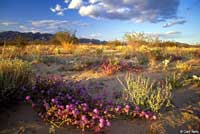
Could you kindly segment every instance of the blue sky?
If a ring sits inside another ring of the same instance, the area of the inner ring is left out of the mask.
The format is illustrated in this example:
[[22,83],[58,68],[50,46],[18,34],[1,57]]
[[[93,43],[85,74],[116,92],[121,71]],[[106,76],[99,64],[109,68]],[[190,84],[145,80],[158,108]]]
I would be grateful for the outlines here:
[[200,20],[200,4],[199,0],[0,0],[0,31],[7,31],[9,30],[27,32],[41,32],[54,33],[58,31],[76,31],[77,36],[80,37],[95,38],[103,40],[122,39],[125,32],[142,32],[158,36],[164,40],[171,40],[190,43],[200,43],[200,32],[199,28]]

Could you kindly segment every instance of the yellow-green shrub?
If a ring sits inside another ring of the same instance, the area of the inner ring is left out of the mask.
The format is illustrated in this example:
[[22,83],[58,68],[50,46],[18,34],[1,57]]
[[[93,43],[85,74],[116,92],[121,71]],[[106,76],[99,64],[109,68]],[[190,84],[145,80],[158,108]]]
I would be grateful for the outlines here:
[[125,79],[125,84],[120,80],[119,80],[123,87],[123,91],[125,99],[136,105],[140,106],[145,109],[150,109],[155,112],[157,112],[162,109],[160,108],[167,107],[168,107],[170,103],[172,86],[171,85],[168,81],[158,82],[151,82],[149,78],[144,77],[140,76],[134,77],[132,75],[128,74],[127,75]]
[[176,65],[176,69],[181,72],[183,72],[191,70],[191,65],[188,64],[180,61],[177,61],[175,67]]
[[14,60],[7,59],[5,60],[0,60],[0,103],[14,98],[19,95],[17,94],[20,93],[20,89],[24,86],[30,84],[31,78],[31,68],[29,64],[28,63],[21,60],[16,59]]

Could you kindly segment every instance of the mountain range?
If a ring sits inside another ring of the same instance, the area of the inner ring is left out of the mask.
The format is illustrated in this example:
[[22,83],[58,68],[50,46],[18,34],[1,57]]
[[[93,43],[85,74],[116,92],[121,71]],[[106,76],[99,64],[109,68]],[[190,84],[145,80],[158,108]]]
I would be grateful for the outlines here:
[[[11,42],[13,41],[19,36],[26,40],[27,41],[48,41],[52,38],[54,34],[46,33],[38,33],[40,32],[36,33],[28,32],[27,33],[15,31],[3,31],[5,32],[0,32],[0,40],[1,44],[3,42]],[[97,39],[81,38],[79,38],[79,42],[81,43],[96,44],[103,44],[107,43],[106,41],[102,41]]]

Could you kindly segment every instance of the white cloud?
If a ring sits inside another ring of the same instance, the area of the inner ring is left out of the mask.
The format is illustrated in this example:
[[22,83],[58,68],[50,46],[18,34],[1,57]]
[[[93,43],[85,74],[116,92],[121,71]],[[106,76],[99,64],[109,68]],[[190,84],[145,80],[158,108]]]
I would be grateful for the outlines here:
[[102,0],[89,0],[89,3],[93,4],[98,2]]
[[94,17],[95,19],[96,15],[97,17],[99,13],[103,13],[103,9],[101,5],[96,6],[98,5],[89,5],[87,6],[82,6],[79,11],[79,13],[81,16],[85,16]]
[[102,37],[102,34],[100,33],[93,33],[89,35],[83,35],[79,37],[82,38],[87,38],[94,39],[98,39]]
[[0,25],[8,26],[12,25],[16,25],[18,23],[14,22],[6,21],[4,22],[0,22]]
[[64,14],[62,11],[61,12],[57,12],[58,17],[59,16],[63,16]]
[[173,26],[179,24],[184,24],[188,21],[184,20],[174,20],[176,21],[172,21],[163,25],[163,28],[165,28]]
[[63,16],[64,15],[64,11],[68,9],[66,8],[62,8],[61,5],[57,4],[56,5],[54,8],[50,8],[50,10],[54,13],[55,13],[59,16]]
[[181,34],[181,32],[175,31],[170,31],[165,33],[167,34],[165,35],[174,35]]
[[163,39],[169,39],[178,38],[182,33],[178,31],[167,31],[169,32],[161,33],[150,33],[150,34]]
[[172,39],[180,37],[180,36],[182,33],[178,31],[170,31],[166,32],[154,33],[153,32],[147,33],[144,34],[151,36],[152,37],[164,39]]
[[100,33],[94,33],[90,35],[89,36],[89,37],[94,38],[98,38],[102,37],[102,34]]
[[51,11],[54,12],[58,12],[62,10],[61,5],[57,4],[56,5],[54,8],[50,8]]
[[86,25],[88,24],[77,21],[60,20],[40,20],[36,21],[30,21],[32,25],[32,26],[37,27],[48,27],[52,28],[56,27],[71,26],[69,25],[74,26],[76,26],[74,25],[79,26],[88,26]]
[[[54,8],[50,8],[52,12],[56,13],[58,15],[64,15],[64,11],[68,9],[78,9],[79,14],[82,16],[86,16],[94,18],[103,18],[112,19],[125,20],[129,20],[133,21],[137,23],[144,22],[146,21],[154,23],[162,21],[165,21],[169,19],[177,18],[177,12],[180,2],[180,0],[64,0],[65,1],[63,2],[67,4],[67,8],[62,8],[58,3]],[[170,23],[165,26],[162,27],[168,27],[168,25],[172,26],[171,25]]]
[[79,14],[83,16],[87,16],[95,18],[106,18],[110,19],[127,20],[133,20],[138,22],[142,22],[147,21],[155,23],[155,22],[164,21],[168,19],[176,18],[177,16],[177,11],[179,4],[180,0],[88,0],[83,3],[82,0],[72,0],[68,7],[70,9],[79,9]]
[[22,25],[20,25],[19,28],[21,32],[30,32],[34,33],[41,32],[40,29],[37,29],[33,27]]
[[83,2],[82,0],[71,0],[71,1],[68,6],[69,9],[78,9],[82,6]]
[[60,31],[66,31],[74,29],[74,30],[78,27],[87,27],[89,24],[81,22],[82,21],[76,21],[60,20],[35,20],[33,21],[29,21],[25,23],[21,24],[17,26],[17,29],[19,29],[19,31],[26,32],[32,32],[36,33],[34,32],[49,33],[54,33]]
[[65,3],[69,3],[70,0],[64,0]]

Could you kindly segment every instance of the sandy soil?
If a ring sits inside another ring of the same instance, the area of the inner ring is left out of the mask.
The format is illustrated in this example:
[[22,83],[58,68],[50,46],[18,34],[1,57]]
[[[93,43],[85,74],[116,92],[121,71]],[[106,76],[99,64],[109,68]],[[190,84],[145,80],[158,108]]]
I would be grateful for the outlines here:
[[[200,87],[188,86],[177,90],[173,93],[173,97],[172,101],[174,105],[174,109],[170,109],[166,112],[160,114],[162,114],[161,118],[156,121],[152,121],[140,120],[136,119],[131,121],[118,119],[112,121],[112,127],[104,131],[107,134],[145,134],[149,133],[156,134],[172,134],[179,133],[180,130],[199,129],[200,131]],[[113,97],[113,93],[118,91],[122,88],[116,78],[118,77],[121,78],[125,76],[125,73],[120,72],[115,75],[111,76],[104,76],[99,72],[94,70],[72,71],[68,71],[67,65],[63,64],[54,64],[35,63],[33,66],[34,71],[39,74],[58,74],[62,76],[65,80],[69,80],[78,81],[87,87],[90,93],[98,93],[104,91],[108,92],[108,97],[111,98]],[[0,117],[0,134],[48,134],[50,126],[41,121],[36,112],[32,110],[31,106],[22,103],[9,109],[2,109]],[[64,128],[56,129],[56,134],[80,134],[81,131],[72,127],[68,127]],[[163,74],[160,72],[155,72],[146,70],[141,74],[155,79],[159,79],[163,77]],[[194,61],[190,61],[189,64],[195,64]],[[91,132],[85,132],[88,133],[93,133]]]

